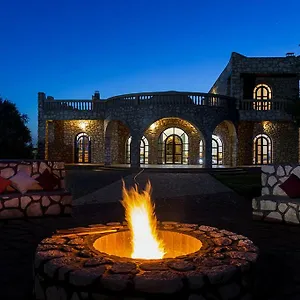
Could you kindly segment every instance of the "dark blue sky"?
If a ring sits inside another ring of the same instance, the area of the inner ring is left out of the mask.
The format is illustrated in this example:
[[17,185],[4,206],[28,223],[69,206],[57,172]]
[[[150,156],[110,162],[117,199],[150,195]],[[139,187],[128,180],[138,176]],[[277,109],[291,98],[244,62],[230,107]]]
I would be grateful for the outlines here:
[[35,141],[37,133],[37,92],[42,91],[59,99],[90,99],[95,90],[99,90],[102,98],[108,97],[123,93],[170,90],[207,92],[228,61],[232,50],[248,56],[284,56],[286,52],[295,52],[299,55],[300,31],[300,0],[279,1],[275,0],[206,1],[196,0],[61,0],[34,0],[1,0],[0,8],[0,95],[16,103],[21,112],[29,114],[30,120],[29,126]]

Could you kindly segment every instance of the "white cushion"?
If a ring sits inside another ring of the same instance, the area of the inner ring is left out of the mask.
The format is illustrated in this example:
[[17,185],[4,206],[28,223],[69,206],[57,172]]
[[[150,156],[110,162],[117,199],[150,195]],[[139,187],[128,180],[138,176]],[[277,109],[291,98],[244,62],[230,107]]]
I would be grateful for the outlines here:
[[23,171],[19,171],[16,175],[10,178],[11,182],[12,182],[11,185],[21,193],[23,194],[27,192],[30,187],[35,183],[39,183],[38,182]]

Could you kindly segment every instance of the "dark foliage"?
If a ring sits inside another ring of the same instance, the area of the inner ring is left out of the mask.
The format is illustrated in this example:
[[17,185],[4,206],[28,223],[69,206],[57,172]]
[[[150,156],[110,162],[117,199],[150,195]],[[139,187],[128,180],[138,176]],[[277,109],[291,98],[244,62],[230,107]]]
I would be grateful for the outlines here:
[[0,99],[0,159],[25,159],[32,158],[32,141],[30,131],[26,125],[28,121],[28,116],[19,112],[15,104],[7,100]]

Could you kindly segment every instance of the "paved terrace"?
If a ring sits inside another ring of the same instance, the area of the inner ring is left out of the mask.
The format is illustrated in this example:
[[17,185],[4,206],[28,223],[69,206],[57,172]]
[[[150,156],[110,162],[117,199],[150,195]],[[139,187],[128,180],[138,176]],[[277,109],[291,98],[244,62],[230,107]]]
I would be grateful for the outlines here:
[[[187,176],[189,174],[150,174],[145,173],[136,178],[140,185],[144,184],[149,174],[154,189],[153,195],[155,200],[158,219],[203,224],[226,229],[248,236],[259,246],[261,252],[257,267],[255,290],[255,299],[265,299],[270,300],[283,299],[292,300],[300,299],[300,272],[298,267],[300,262],[300,227],[257,222],[253,222],[251,218],[251,202],[239,196],[217,182],[207,174],[195,174]],[[120,178],[124,177],[128,185],[133,179],[133,175],[127,172],[105,171],[96,172],[88,170],[84,171],[73,170],[68,172],[68,185],[73,191],[76,185],[75,203],[79,204],[84,199],[97,199],[88,194],[92,191],[93,195],[99,194],[99,203],[84,205],[75,205],[73,217],[68,217],[24,220],[12,220],[0,222],[0,237],[1,241],[0,254],[0,299],[31,299],[32,289],[32,263],[36,247],[40,240],[48,236],[57,229],[124,220],[124,210],[117,200],[119,196]],[[90,186],[94,186],[102,187],[97,192]]]

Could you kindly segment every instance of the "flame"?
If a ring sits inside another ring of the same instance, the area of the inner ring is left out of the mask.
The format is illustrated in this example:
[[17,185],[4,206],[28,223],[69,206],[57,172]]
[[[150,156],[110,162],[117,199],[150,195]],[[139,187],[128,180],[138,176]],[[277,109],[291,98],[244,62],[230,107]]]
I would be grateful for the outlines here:
[[149,180],[146,185],[145,190],[139,193],[137,185],[128,190],[127,190],[123,181],[123,199],[121,202],[125,209],[125,216],[131,235],[132,251],[131,258],[148,259],[162,259],[165,253],[164,247],[162,241],[158,238],[157,229],[157,220],[154,211],[154,205],[151,200],[151,185]]

